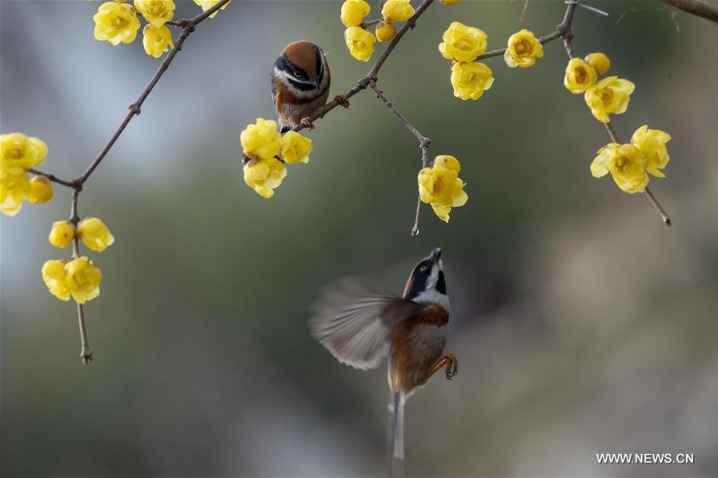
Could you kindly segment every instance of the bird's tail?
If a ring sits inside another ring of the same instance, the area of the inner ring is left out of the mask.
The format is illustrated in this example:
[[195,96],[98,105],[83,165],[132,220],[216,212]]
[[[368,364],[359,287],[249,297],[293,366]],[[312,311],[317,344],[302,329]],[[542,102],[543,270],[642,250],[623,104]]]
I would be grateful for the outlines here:
[[399,478],[405,476],[404,465],[404,407],[406,398],[405,395],[398,391],[392,391],[388,408],[389,413],[388,422],[387,445],[387,463],[391,470],[392,477]]

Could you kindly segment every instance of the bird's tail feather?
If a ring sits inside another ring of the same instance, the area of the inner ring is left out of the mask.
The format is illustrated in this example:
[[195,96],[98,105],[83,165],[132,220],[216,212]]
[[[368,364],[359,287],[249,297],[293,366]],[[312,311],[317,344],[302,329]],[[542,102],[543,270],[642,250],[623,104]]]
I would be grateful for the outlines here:
[[388,408],[389,410],[387,445],[387,457],[392,476],[397,478],[405,476],[404,467],[404,414],[405,396],[400,392],[396,391],[392,391]]

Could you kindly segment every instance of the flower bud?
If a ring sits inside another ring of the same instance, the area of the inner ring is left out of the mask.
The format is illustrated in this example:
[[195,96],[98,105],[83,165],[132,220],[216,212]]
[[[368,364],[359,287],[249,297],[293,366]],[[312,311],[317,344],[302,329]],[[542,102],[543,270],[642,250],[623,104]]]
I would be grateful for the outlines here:
[[53,224],[49,237],[49,242],[54,246],[60,248],[65,248],[72,242],[75,236],[76,229],[74,224],[68,221],[58,221]]

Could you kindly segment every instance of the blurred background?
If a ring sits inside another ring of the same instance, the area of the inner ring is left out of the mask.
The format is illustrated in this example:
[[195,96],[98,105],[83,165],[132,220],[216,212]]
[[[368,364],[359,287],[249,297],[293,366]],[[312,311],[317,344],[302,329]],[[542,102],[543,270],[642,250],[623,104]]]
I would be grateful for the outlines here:
[[[1,219],[1,463],[3,476],[108,477],[383,476],[387,388],[384,368],[364,373],[339,364],[307,334],[309,307],[321,287],[347,275],[362,275],[398,293],[416,260],[442,246],[452,309],[448,349],[460,357],[460,374],[450,383],[439,374],[407,404],[407,472],[414,476],[718,476],[718,97],[718,26],[653,2],[598,2],[609,18],[578,8],[574,24],[576,53],[603,51],[613,60],[610,73],[633,80],[637,86],[629,110],[612,121],[624,142],[643,123],[672,134],[666,180],[653,178],[650,187],[672,216],[675,226],[666,229],[646,197],[621,193],[610,178],[592,179],[588,164],[609,138],[580,97],[569,94],[561,84],[567,56],[559,41],[545,45],[545,56],[531,69],[508,69],[500,57],[488,61],[497,81],[478,102],[463,102],[453,97],[447,64],[436,50],[443,31],[453,19],[482,28],[489,35],[489,49],[501,48],[511,34],[525,27],[541,35],[551,32],[564,13],[561,1],[523,3],[468,1],[456,6],[433,5],[398,47],[381,72],[379,86],[432,143],[430,153],[458,156],[470,201],[442,224],[425,205],[419,237],[411,238],[420,155],[414,137],[367,91],[352,98],[350,110],[335,109],[309,135],[315,144],[309,165],[294,166],[272,200],[264,200],[243,184],[239,131],[258,117],[274,117],[268,82],[272,63],[286,42],[311,39],[326,50],[332,72],[332,95],[346,91],[372,67],[349,57],[338,17],[340,1],[236,1],[214,19],[201,24],[80,196],[80,215],[102,217],[117,240],[104,254],[89,254],[103,270],[102,295],[86,307],[89,338],[95,361],[82,367],[75,307],[49,295],[39,273],[44,260],[70,256],[46,241],[52,223],[69,215],[69,191],[61,188],[48,206],[26,205],[18,216]],[[1,132],[19,131],[46,140],[50,153],[41,169],[67,179],[79,175],[103,147],[161,62],[145,55],[140,41],[115,47],[92,38],[96,3],[71,1],[1,1]],[[596,452],[695,454],[693,465],[597,465]],[[178,2],[175,18],[187,18],[200,12],[192,2]]]

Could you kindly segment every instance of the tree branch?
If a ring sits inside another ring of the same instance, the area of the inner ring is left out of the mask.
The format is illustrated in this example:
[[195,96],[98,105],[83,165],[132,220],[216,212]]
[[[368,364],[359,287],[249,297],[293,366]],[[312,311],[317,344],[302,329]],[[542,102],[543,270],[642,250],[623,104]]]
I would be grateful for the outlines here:
[[231,0],[221,0],[211,8],[204,12],[188,20],[183,20],[176,23],[182,28],[182,32],[176,42],[174,47],[168,54],[136,101],[129,106],[129,112],[115,132],[100,153],[77,180],[80,185],[85,182],[104,159],[133,117],[139,115],[141,111],[141,107],[147,97],[151,92],[181,49],[183,44],[186,39],[194,30],[196,26],[222,7]]
[[706,0],[660,0],[663,2],[677,9],[706,19],[713,22],[718,23],[718,3],[705,1]]
[[[426,0],[416,9],[414,14],[402,27],[395,35],[389,43],[384,51],[367,75],[359,80],[351,89],[344,94],[337,96],[342,96],[348,99],[369,87],[371,80],[376,81],[379,72],[383,65],[407,31],[415,26],[418,19],[433,2],[435,0]],[[323,118],[325,114],[342,104],[342,101],[335,99],[329,102],[315,114],[310,117],[310,122],[312,123],[317,120]],[[300,131],[308,127],[301,124],[292,129],[295,131]]]

